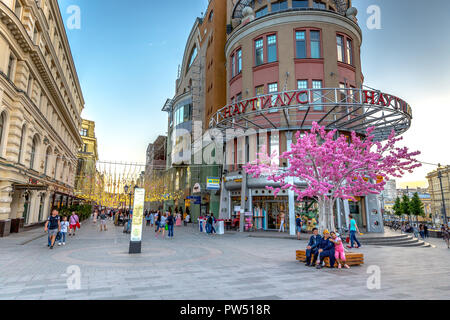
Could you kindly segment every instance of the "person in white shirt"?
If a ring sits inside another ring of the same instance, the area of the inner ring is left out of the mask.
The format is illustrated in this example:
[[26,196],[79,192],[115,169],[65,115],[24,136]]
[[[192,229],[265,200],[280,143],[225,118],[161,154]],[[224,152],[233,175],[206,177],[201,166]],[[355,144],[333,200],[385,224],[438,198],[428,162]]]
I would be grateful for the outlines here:
[[65,216],[64,215],[63,220],[61,223],[61,237],[59,241],[59,246],[67,244],[65,243],[66,239],[66,235],[68,231],[69,226],[69,222],[67,221],[67,217]]

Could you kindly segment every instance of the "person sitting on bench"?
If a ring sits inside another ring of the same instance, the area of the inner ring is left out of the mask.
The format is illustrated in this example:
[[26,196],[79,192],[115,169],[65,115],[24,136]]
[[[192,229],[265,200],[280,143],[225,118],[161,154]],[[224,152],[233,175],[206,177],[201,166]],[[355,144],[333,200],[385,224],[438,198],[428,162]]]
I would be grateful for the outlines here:
[[[322,241],[322,237],[318,234],[318,230],[319,229],[315,228],[313,230],[313,234],[310,238],[309,242],[306,249],[306,266],[314,266],[316,262],[318,255],[319,245]],[[313,260],[311,265],[311,263],[311,255],[314,255]]]
[[330,261],[330,268],[334,268],[335,260],[335,248],[334,243],[330,241],[330,232],[327,230],[324,231],[324,236],[321,241],[319,245],[319,260],[316,267],[317,269],[321,269],[325,257],[328,257]]

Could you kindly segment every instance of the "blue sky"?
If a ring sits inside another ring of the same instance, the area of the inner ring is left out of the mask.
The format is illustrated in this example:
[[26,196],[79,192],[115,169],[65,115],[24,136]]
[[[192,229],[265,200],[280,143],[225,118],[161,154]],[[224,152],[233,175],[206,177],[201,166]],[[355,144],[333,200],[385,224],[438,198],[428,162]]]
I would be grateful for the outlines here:
[[[166,99],[173,96],[178,66],[181,62],[186,41],[195,19],[207,7],[207,0],[179,0],[165,1],[143,0],[126,1],[112,0],[59,0],[63,17],[66,22],[69,16],[66,11],[69,5],[78,5],[81,10],[81,29],[67,30],[68,36],[86,103],[82,117],[96,121],[100,160],[145,162],[146,146],[160,134],[165,134],[167,130],[167,114],[160,111]],[[412,127],[405,135],[404,144],[413,149],[423,151],[421,159],[426,162],[450,164],[450,148],[442,145],[450,136],[447,130],[450,117],[450,46],[449,23],[450,1],[446,0],[416,1],[404,0],[354,0],[353,6],[357,6],[359,23],[363,33],[362,62],[366,85],[397,95],[412,105],[414,117]],[[378,5],[381,10],[381,30],[369,30],[365,24],[370,15],[365,11],[371,5]],[[402,181],[423,180],[432,167],[427,166],[406,177]]]

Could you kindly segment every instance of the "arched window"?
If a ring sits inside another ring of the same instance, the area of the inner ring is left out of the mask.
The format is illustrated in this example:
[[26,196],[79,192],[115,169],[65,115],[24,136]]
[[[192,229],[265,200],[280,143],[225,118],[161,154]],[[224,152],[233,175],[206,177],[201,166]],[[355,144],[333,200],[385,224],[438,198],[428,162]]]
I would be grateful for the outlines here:
[[21,133],[21,136],[19,149],[18,162],[21,163],[22,161],[23,149],[24,149],[26,133],[26,125],[23,125]]
[[197,56],[197,48],[195,45],[191,52],[189,59],[189,62],[188,69],[190,68],[194,61]]
[[35,163],[37,152],[38,143],[39,143],[37,136],[35,136],[32,141],[31,153],[30,158],[30,169],[35,169]]
[[58,165],[59,159],[57,154],[54,156],[56,157],[55,162],[54,177],[55,181],[57,177]]

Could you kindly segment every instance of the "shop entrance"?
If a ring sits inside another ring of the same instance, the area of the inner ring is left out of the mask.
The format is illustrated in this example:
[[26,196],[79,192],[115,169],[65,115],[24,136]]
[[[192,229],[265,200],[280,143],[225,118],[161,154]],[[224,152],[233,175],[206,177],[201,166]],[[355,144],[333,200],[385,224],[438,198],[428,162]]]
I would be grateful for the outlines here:
[[255,222],[256,229],[273,230],[280,230],[282,216],[284,213],[284,232],[289,232],[289,222],[288,201],[288,197],[279,197],[276,199],[273,197],[253,197],[253,214]]

